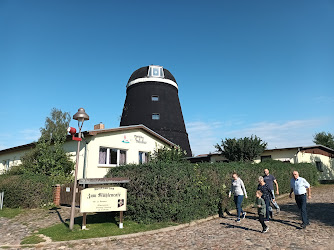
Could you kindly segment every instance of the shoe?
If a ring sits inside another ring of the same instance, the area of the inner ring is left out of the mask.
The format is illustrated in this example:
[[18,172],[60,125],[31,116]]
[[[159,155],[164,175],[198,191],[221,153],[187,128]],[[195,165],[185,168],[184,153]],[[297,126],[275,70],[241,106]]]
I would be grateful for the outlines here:
[[246,213],[247,212],[243,212],[242,215],[242,219],[245,219]]
[[281,213],[280,212],[280,208],[277,208],[276,211],[277,214]]
[[301,224],[302,229],[307,229],[305,228],[311,224]]
[[237,222],[241,222],[240,218],[239,218],[235,221]]
[[267,228],[263,229],[262,233],[264,233],[268,232],[269,228],[270,227],[265,227]]
[[264,220],[265,223],[266,221],[266,223],[270,221],[268,220]]

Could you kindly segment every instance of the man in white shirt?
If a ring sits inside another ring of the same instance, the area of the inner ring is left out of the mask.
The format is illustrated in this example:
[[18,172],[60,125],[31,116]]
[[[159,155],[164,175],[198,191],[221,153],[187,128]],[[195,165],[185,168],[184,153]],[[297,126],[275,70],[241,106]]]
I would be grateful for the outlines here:
[[307,205],[306,192],[309,199],[311,199],[311,190],[310,185],[304,178],[300,177],[298,171],[293,171],[292,176],[293,174],[293,177],[290,182],[290,185],[291,189],[289,197],[292,198],[292,192],[294,192],[297,205],[301,212],[302,222],[302,228],[304,229],[309,225],[309,221],[307,216],[307,212],[306,203]]

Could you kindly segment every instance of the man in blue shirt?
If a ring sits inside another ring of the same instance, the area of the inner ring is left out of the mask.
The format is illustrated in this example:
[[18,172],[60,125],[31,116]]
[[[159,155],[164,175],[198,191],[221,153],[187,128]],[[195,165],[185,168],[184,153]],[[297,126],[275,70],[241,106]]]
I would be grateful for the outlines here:
[[306,192],[309,199],[311,199],[311,190],[310,185],[304,178],[300,177],[298,172],[293,170],[293,174],[292,172],[293,177],[290,182],[290,185],[291,189],[289,197],[292,198],[292,192],[294,192],[297,205],[301,212],[302,222],[302,228],[304,229],[309,225],[309,221],[307,216],[306,201]]
[[273,200],[272,198],[271,201],[272,203],[276,209],[277,213],[281,212],[280,211],[280,209],[276,201],[275,201],[274,184],[275,182],[276,188],[276,194],[279,195],[279,188],[278,183],[276,179],[273,175],[270,174],[268,169],[264,169],[264,174],[263,178],[265,182],[269,187],[272,193]]

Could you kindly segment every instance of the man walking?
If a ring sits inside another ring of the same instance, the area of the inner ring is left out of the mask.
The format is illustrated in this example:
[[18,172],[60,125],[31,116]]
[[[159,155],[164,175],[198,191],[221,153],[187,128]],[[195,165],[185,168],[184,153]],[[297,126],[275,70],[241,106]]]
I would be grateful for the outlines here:
[[274,182],[276,186],[276,193],[278,196],[279,192],[279,187],[276,179],[273,175],[269,174],[269,170],[268,169],[264,169],[264,174],[263,178],[265,182],[269,187],[272,193],[272,195],[273,199],[271,199],[271,203],[273,204],[276,209],[277,213],[281,212],[280,211],[280,209],[276,201],[274,191],[274,184],[273,186]]
[[290,182],[290,185],[291,189],[289,197],[292,198],[292,192],[294,192],[295,196],[295,200],[297,204],[297,205],[301,212],[302,222],[303,222],[301,226],[304,230],[309,224],[309,220],[308,220],[306,204],[307,203],[306,194],[307,192],[308,199],[311,199],[311,190],[310,185],[304,178],[300,177],[298,171],[293,171],[292,176],[293,174],[293,177]]

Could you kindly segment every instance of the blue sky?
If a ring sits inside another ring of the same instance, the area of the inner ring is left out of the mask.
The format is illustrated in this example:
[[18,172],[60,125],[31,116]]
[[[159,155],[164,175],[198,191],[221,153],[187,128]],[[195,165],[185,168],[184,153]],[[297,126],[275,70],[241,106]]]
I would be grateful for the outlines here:
[[[0,149],[16,146],[36,140],[39,136],[39,131],[53,107],[70,112],[72,116],[79,107],[84,107],[91,118],[84,125],[84,130],[92,130],[95,123],[104,122],[107,128],[118,127],[126,93],[126,84],[132,72],[141,67],[153,64],[164,66],[174,75],[179,85],[179,96],[192,150],[195,155],[214,151],[213,145],[225,138],[256,135],[269,143],[268,148],[312,145],[313,136],[317,131],[333,132],[334,122],[333,112],[334,98],[334,1],[185,1],[70,1],[1,0],[0,5],[0,84],[1,88],[0,123]],[[74,120],[71,125],[76,126]]]

